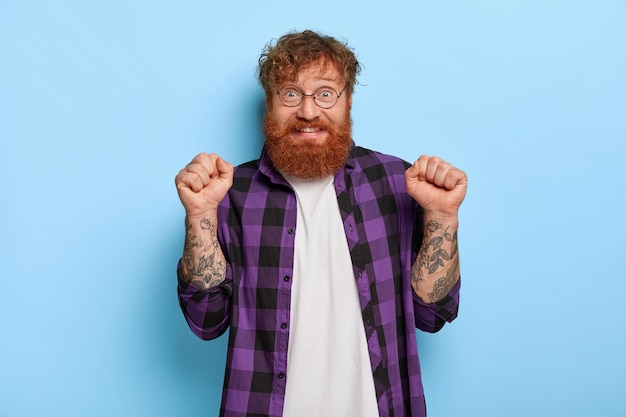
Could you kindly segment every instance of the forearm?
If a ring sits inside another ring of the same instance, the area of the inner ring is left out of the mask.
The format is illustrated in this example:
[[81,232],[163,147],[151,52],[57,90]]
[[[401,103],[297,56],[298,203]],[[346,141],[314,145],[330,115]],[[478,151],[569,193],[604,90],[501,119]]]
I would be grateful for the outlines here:
[[217,237],[217,213],[204,216],[191,218],[187,217],[185,221],[186,227],[186,234],[181,265],[181,275],[184,280],[195,285],[200,288],[207,289],[217,286],[224,281],[226,272],[226,261]]
[[444,298],[459,280],[460,271],[457,236],[458,226],[458,216],[441,216],[425,213],[424,220],[424,234],[422,244],[415,262],[412,267],[411,280],[413,290],[420,299],[427,303],[434,303]]

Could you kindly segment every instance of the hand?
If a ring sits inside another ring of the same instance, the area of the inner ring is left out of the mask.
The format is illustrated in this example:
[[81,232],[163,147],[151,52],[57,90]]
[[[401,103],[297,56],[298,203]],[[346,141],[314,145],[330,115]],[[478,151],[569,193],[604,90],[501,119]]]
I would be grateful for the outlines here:
[[179,197],[187,213],[187,217],[202,216],[209,212],[216,212],[219,204],[223,199],[232,185],[234,169],[232,165],[224,160],[215,153],[208,154],[204,153],[200,153],[183,169],[176,175],[175,182]]
[[440,158],[435,156],[421,155],[405,173],[407,193],[413,197],[427,213],[435,213],[448,216],[456,216],[465,196],[468,182],[466,174]]

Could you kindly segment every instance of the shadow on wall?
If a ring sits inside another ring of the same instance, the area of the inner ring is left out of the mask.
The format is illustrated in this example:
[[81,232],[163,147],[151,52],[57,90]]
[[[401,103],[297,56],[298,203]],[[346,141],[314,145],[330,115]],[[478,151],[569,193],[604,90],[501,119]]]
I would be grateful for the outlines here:
[[[168,190],[176,200],[172,204],[173,210],[165,210],[162,218],[154,220],[161,226],[156,238],[149,242],[149,256],[142,267],[140,280],[143,284],[136,291],[136,310],[137,317],[133,317],[132,334],[125,335],[132,340],[129,359],[132,367],[141,377],[141,381],[145,381],[145,374],[150,375],[153,386],[149,391],[166,395],[168,404],[180,404],[183,408],[191,398],[197,398],[192,410],[200,415],[210,415],[219,409],[221,398],[227,350],[228,332],[215,340],[204,341],[196,337],[188,327],[178,303],[176,267],[182,252],[184,237],[184,211],[174,191],[172,177],[172,189]],[[265,100],[263,92],[256,88],[240,96],[236,114],[232,114],[229,147],[239,160],[230,161],[237,164],[259,157],[264,141],[262,127],[265,110]]]
[[266,111],[265,98],[264,94],[258,94],[250,95],[249,100],[251,109],[247,113],[254,114],[254,122],[250,124],[255,129],[253,135],[250,136],[254,138],[249,144],[252,154],[250,159],[257,159],[259,156],[262,148],[265,141],[265,137],[263,131],[263,122]]
[[258,158],[265,140],[263,132],[263,121],[266,110],[264,92],[256,87],[251,87],[238,97],[236,102],[231,104],[232,108],[229,113],[228,120],[222,120],[222,125],[228,132],[228,142],[219,145],[227,149],[228,154],[223,155],[232,163],[236,165]]
[[173,400],[182,405],[188,402],[191,397],[199,399],[194,407],[202,416],[219,409],[224,375],[228,332],[216,340],[204,341],[196,337],[188,327],[178,303],[176,288],[177,284],[176,267],[182,251],[184,237],[183,218],[184,214],[181,210],[179,219],[169,216],[163,223],[167,224],[161,239],[155,246],[151,275],[152,285],[146,289],[148,294],[140,298],[145,301],[142,317],[144,337],[151,349],[140,355],[145,361],[144,366],[152,370],[157,370],[156,377],[169,386],[169,392],[174,391],[178,397]]

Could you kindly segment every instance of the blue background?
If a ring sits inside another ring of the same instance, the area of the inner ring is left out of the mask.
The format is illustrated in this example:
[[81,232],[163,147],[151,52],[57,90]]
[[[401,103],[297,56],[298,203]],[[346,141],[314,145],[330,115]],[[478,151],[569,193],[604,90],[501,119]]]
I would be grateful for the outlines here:
[[266,42],[291,30],[314,29],[348,41],[365,67],[353,99],[354,139],[361,145],[413,160],[423,153],[438,154],[468,172],[471,188],[462,209],[460,239],[464,281],[460,318],[437,335],[419,335],[429,416],[626,416],[626,362],[624,245],[626,105],[626,3],[618,0],[407,1],[229,2],[118,0],[105,2],[0,0],[0,263],[0,416],[217,416],[225,360],[226,338],[204,343],[189,332],[177,305],[175,267],[183,242],[183,211],[174,189],[174,176],[198,151],[216,152],[235,164],[257,157],[262,141],[263,94],[255,78],[257,58]]

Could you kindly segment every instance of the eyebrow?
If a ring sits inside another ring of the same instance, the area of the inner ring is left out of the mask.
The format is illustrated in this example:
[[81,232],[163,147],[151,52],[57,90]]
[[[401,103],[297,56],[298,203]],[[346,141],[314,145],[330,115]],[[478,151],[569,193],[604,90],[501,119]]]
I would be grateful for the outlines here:
[[[331,78],[319,78],[319,79],[314,82],[316,83],[320,82],[318,83],[323,84],[316,88],[318,88],[328,86],[328,87],[332,87],[332,85],[327,85],[330,84],[337,84],[337,86],[341,86],[341,82],[340,78],[333,79]],[[294,81],[289,82],[285,83],[278,87],[279,89],[285,86],[291,85],[297,87],[303,91],[303,87],[294,80]]]
[[320,77],[320,80],[327,81],[335,82],[339,80],[340,78],[341,77],[335,78],[322,77],[321,79]]

